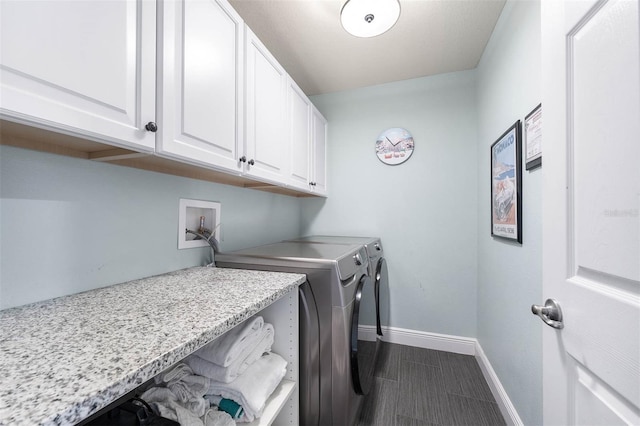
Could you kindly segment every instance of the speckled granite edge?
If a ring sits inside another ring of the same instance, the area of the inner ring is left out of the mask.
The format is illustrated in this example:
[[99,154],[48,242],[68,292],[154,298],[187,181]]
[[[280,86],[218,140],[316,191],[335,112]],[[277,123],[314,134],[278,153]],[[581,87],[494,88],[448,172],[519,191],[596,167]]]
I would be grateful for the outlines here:
[[3,379],[0,389],[0,424],[74,424],[84,419],[168,368],[202,346],[265,308],[304,282],[304,275],[273,272],[249,271],[218,268],[191,268],[185,270],[10,309],[0,312],[0,375]]

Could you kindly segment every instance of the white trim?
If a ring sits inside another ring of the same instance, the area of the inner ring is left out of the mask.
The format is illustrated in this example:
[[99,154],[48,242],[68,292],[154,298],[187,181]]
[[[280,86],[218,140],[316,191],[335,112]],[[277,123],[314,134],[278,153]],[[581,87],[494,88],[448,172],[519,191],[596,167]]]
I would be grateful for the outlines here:
[[209,245],[205,240],[199,239],[195,240],[187,237],[185,230],[187,228],[197,232],[199,225],[199,216],[205,216],[206,226],[211,229],[215,239],[220,240],[220,234],[218,228],[220,224],[221,210],[221,203],[217,202],[200,200],[186,199],[180,198],[179,203],[178,232],[178,249],[184,249],[200,247],[208,247]]
[[363,325],[359,325],[358,330],[358,339],[361,340],[374,342],[376,339],[376,328],[375,326]]
[[476,352],[475,356],[486,380],[505,420],[508,425],[521,426],[523,423],[518,414],[515,408],[511,402],[506,391],[503,387],[498,377],[481,347],[477,341],[476,343]]
[[[456,336],[439,334],[407,329],[392,327],[382,327],[382,331],[383,335],[382,340],[386,342],[400,344],[410,346],[456,353],[468,355],[475,355],[475,351],[477,342],[476,339]],[[363,339],[371,341],[375,340],[375,326],[359,326],[359,332]]]
[[[382,341],[427,349],[444,351],[475,356],[476,359],[507,424],[511,426],[523,426],[522,421],[478,341],[474,338],[446,335],[393,327],[382,327],[383,336]],[[375,341],[376,335],[376,326],[360,325],[359,330],[359,337],[364,340]]]

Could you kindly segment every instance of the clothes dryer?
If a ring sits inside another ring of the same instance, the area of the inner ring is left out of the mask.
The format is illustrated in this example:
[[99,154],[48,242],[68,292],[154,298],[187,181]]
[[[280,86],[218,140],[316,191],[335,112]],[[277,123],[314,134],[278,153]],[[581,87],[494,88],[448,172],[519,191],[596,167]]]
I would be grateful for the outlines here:
[[290,240],[294,242],[305,242],[330,244],[361,245],[365,248],[369,261],[369,274],[372,278],[374,282],[376,310],[375,308],[375,314],[364,314],[364,322],[371,321],[371,316],[375,315],[376,334],[383,337],[382,326],[389,326],[389,308],[390,304],[389,291],[388,270],[380,237],[329,236],[323,235],[312,235]]
[[374,287],[368,272],[368,254],[362,245],[282,242],[226,253],[217,253],[215,266],[242,269],[251,269],[301,273],[306,274],[307,280],[300,288],[299,354],[300,372],[299,379],[300,425],[354,425],[361,409],[364,395],[368,393],[373,380],[373,369],[376,359],[378,342],[365,341],[359,336],[361,313],[372,308],[366,308],[361,304],[374,300]]

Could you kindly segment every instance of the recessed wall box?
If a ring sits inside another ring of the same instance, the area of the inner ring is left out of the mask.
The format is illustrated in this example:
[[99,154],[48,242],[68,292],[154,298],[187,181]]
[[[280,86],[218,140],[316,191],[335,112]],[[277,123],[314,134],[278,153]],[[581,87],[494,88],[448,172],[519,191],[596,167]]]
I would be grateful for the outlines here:
[[199,247],[209,247],[208,243],[192,234],[187,234],[186,229],[193,231],[198,232],[201,227],[201,218],[204,217],[204,227],[214,234],[215,239],[220,240],[220,231],[219,227],[221,212],[221,204],[217,202],[188,199],[179,199],[179,206],[178,243],[178,249],[194,248]]

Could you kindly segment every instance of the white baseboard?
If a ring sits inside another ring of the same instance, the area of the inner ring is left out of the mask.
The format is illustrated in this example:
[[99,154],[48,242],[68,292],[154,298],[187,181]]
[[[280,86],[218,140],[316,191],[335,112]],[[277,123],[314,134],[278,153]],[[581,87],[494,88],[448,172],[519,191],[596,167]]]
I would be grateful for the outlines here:
[[518,426],[522,426],[523,423],[494,370],[479,343],[476,340],[476,351],[475,356],[486,380],[505,420],[508,425]]
[[[475,356],[477,361],[507,424],[515,426],[522,426],[523,423],[480,345],[477,339],[457,336],[439,334],[393,327],[382,327],[383,336],[382,341],[427,349],[444,351]],[[376,341],[376,326],[361,326],[359,328],[359,335],[363,340]]]
[[[477,340],[470,338],[432,333],[393,327],[382,327],[382,331],[383,335],[382,340],[386,342],[400,344],[410,346],[456,353],[468,355],[475,355]],[[361,326],[359,328],[359,334],[364,340],[375,341],[376,331],[375,326]]]

